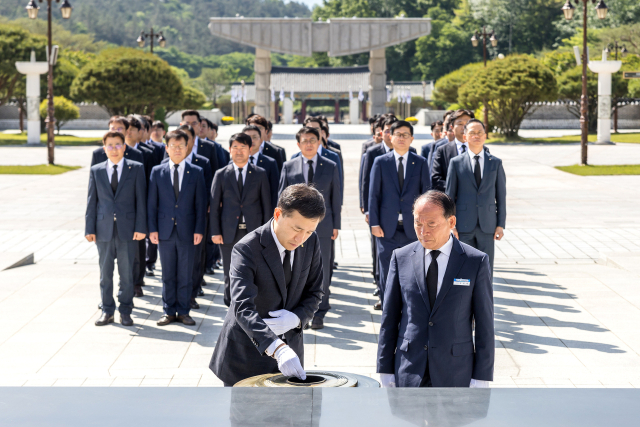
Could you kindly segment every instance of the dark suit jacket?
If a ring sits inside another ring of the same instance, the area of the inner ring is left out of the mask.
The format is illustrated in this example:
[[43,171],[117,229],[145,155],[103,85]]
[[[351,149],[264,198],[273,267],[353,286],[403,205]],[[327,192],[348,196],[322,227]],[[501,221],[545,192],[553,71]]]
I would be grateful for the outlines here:
[[501,160],[485,151],[484,157],[483,175],[479,189],[476,184],[472,162],[468,154],[457,156],[451,160],[446,183],[446,193],[456,202],[456,216],[457,220],[456,227],[459,232],[471,232],[478,223],[483,232],[493,234],[497,226],[505,228],[506,216],[506,177]]
[[223,167],[229,163],[230,159],[230,154],[227,150],[223,148],[221,144],[215,141],[212,141],[208,139],[204,140],[213,144],[216,150],[218,163],[218,168],[215,170],[213,170],[213,174],[218,169]]
[[363,143],[362,144],[361,156],[364,156],[365,152],[371,147],[376,144],[375,139],[372,137]]
[[[340,159],[337,153],[326,148],[322,147],[320,155],[323,157],[327,158],[332,161],[338,165],[340,182],[341,199],[340,203],[342,204],[342,200],[344,193],[344,176],[342,172],[343,170],[341,164]],[[291,160],[301,156],[301,152],[298,152],[291,156]]]
[[147,205],[149,232],[159,232],[159,240],[165,240],[170,237],[174,227],[176,228],[179,241],[193,241],[193,234],[205,234],[205,225],[207,210],[207,192],[202,168],[185,162],[185,170],[178,200],[176,200],[170,175],[172,172],[170,163],[166,162],[153,168],[150,180]]
[[153,166],[160,164],[164,158],[166,151],[165,145],[162,143],[156,142],[150,139],[142,144],[152,149],[154,153],[154,162]]
[[121,240],[132,240],[134,232],[147,234],[146,201],[146,182],[144,168],[141,163],[124,159],[123,168],[115,195],[112,190],[107,171],[107,161],[92,166],[90,171],[89,186],[85,219],[85,235],[95,234],[98,241],[106,242],[111,240],[113,236],[114,216],[118,224],[118,235]]
[[143,158],[144,162],[144,166],[146,173],[147,183],[148,183],[152,168],[156,166],[155,161],[155,155],[154,150],[143,143],[138,143],[137,147],[136,149],[142,153]]
[[247,162],[247,171],[241,196],[238,190],[238,182],[236,178],[233,163],[216,172],[211,189],[210,214],[211,235],[222,235],[225,242],[229,243],[233,242],[241,216],[244,216],[248,233],[261,226],[271,218],[273,213],[271,206],[271,196],[269,190],[269,183],[266,171]]
[[[337,165],[332,161],[322,156],[318,156],[318,161],[314,173],[313,185],[323,195],[325,204],[325,216],[318,226],[316,232],[319,237],[331,237],[333,233],[333,229],[341,229],[341,199],[339,177]],[[279,186],[278,194],[281,194],[284,189],[290,185],[306,183],[303,171],[303,163],[307,159],[300,155],[299,157],[284,163]]]
[[386,238],[392,238],[397,228],[399,214],[403,214],[403,225],[406,236],[411,239],[417,239],[413,223],[413,203],[416,198],[431,188],[426,160],[412,152],[408,153],[406,164],[404,184],[402,190],[399,185],[398,176],[394,153],[391,152],[377,158],[374,162],[371,174],[371,182],[369,192],[369,225],[374,226],[381,226]]
[[262,168],[266,171],[268,178],[271,197],[271,208],[273,209],[277,206],[278,196],[278,189],[280,178],[280,171],[275,160],[262,154],[258,154],[257,166]]
[[[194,154],[192,164],[197,166],[203,169],[204,178],[206,191],[209,192],[211,188],[213,179],[213,172],[210,165],[208,159],[198,154]],[[165,158],[161,163],[167,163],[171,160],[169,158]],[[208,204],[209,197],[207,197],[207,202]]]
[[286,154],[283,148],[279,147],[272,143],[268,141],[264,141],[264,147],[262,151],[263,155],[270,157],[276,161],[279,170],[281,172],[283,163],[286,161]]
[[270,318],[269,311],[285,309],[297,315],[300,320],[301,327],[290,330],[285,335],[285,342],[295,351],[304,367],[303,326],[310,321],[318,308],[323,294],[322,288],[323,274],[319,240],[314,232],[305,243],[295,249],[291,283],[286,287],[284,272],[279,252],[271,232],[271,220],[247,235],[234,246],[231,257],[230,279],[231,305],[227,313],[209,366],[213,373],[224,382],[234,384],[243,379],[256,375],[277,372],[277,362],[264,351],[278,338],[264,322],[263,318]]
[[451,159],[458,156],[457,143],[453,140],[437,148],[433,154],[433,166],[431,170],[431,176],[433,188],[440,191],[445,191],[447,174]]
[[[361,180],[362,180],[362,193],[361,191],[362,206],[365,212],[369,212],[369,194],[371,179],[371,173],[375,159],[380,156],[386,154],[384,141],[380,143],[375,145],[368,149],[364,156]],[[416,153],[416,149],[410,146],[410,152]]]
[[[412,243],[394,251],[390,264],[390,269],[385,292],[379,339],[377,373],[395,373],[398,387],[418,387],[422,381],[428,360],[430,377],[433,387],[469,387],[471,379],[493,381],[495,349],[493,292],[489,259],[487,255],[454,238],[453,245],[441,288],[431,311],[426,283],[424,249],[419,242]],[[454,285],[454,279],[470,279],[470,286]],[[475,346],[473,339],[472,322],[475,318]]]
[[[125,148],[124,159],[130,160],[138,162],[144,166],[144,159],[142,153],[138,150],[132,148],[125,144]],[[106,162],[108,158],[102,146],[93,151],[92,156],[91,167],[99,163]]]

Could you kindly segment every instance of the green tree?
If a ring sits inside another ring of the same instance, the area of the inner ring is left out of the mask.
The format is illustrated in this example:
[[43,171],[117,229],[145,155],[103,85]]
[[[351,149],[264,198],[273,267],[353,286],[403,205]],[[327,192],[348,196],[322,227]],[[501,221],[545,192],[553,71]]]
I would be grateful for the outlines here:
[[539,60],[527,55],[511,55],[501,60],[491,61],[486,68],[481,69],[474,78],[463,85],[459,90],[459,103],[463,105],[471,105],[478,106],[486,100],[488,110],[493,122],[502,134],[508,137],[516,137],[524,116],[534,109],[534,102],[555,100],[557,94],[555,77],[549,68],[543,65]]
[[[568,111],[577,118],[580,118],[582,87],[582,66],[575,66],[560,74],[557,79],[558,91],[558,98],[564,101]],[[598,80],[597,75],[587,70],[588,116],[588,125],[589,131],[595,131],[597,127],[597,92]]]
[[445,102],[451,104],[458,102],[458,89],[465,83],[473,79],[476,73],[484,67],[483,62],[478,62],[465,65],[458,69],[438,79],[435,85],[433,96],[437,102]]
[[91,62],[81,69],[79,74],[74,80],[71,90],[71,95],[74,99],[98,103],[108,110],[111,115],[124,115],[132,113],[146,113],[153,116],[155,108],[181,103],[183,95],[183,86],[179,78],[166,62],[154,55],[127,48],[104,50]]
[[[60,128],[66,123],[71,120],[78,119],[80,116],[80,110],[72,101],[62,96],[54,96],[54,111],[55,125],[59,136],[60,132]],[[48,100],[46,99],[40,103],[40,116],[44,119],[48,116]]]
[[213,103],[214,107],[217,107],[217,99],[228,91],[235,80],[236,73],[232,70],[225,68],[218,68],[214,69],[208,68],[203,68],[200,77],[195,81],[195,85],[204,92]]

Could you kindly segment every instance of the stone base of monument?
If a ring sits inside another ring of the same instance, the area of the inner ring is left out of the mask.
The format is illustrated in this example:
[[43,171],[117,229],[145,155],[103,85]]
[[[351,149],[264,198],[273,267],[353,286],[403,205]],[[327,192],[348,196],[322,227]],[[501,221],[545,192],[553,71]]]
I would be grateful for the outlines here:
[[235,384],[234,387],[322,387],[327,388],[350,387],[380,388],[379,382],[369,377],[350,373],[322,371],[306,371],[307,376],[305,380],[301,380],[296,377],[292,377],[286,376],[280,373],[274,374],[267,374],[250,377]]

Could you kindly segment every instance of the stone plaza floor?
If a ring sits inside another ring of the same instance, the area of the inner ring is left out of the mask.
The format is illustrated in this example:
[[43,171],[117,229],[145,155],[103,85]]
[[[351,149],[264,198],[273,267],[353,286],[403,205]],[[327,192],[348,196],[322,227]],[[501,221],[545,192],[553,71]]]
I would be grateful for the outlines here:
[[[578,164],[580,148],[577,144],[537,145],[490,145],[491,153],[502,159],[507,175],[507,227],[503,241],[497,242],[495,277],[496,366],[493,387],[640,387],[640,193],[640,176],[581,177],[558,171],[552,166]],[[115,324],[97,328],[93,323],[99,315],[99,273],[96,247],[83,239],[88,167],[93,147],[57,147],[56,163],[86,167],[58,176],[0,175],[0,269],[3,259],[34,253],[36,264],[0,271],[0,386],[218,386],[222,384],[207,368],[226,311],[221,294],[221,272],[206,278],[205,297],[198,299],[201,309],[192,311],[197,326],[176,325],[157,327],[156,322],[162,314],[161,285],[159,277],[146,279],[145,297],[135,299],[134,328]],[[323,330],[305,332],[305,369],[328,369],[374,376],[380,312],[373,311],[370,241],[367,226],[359,210],[357,182],[361,142],[367,138],[367,126],[332,126],[332,138],[342,144],[346,179],[342,229],[336,245],[338,268],[334,274],[330,311]],[[640,162],[640,144],[619,144],[611,146],[588,146],[591,164],[631,164]],[[46,163],[45,148],[0,147],[0,165]],[[294,135],[299,127],[282,125],[275,128],[274,142],[284,146],[289,156],[297,151]],[[416,148],[427,142],[428,128],[417,128]],[[219,142],[225,143],[238,126],[222,127]]]

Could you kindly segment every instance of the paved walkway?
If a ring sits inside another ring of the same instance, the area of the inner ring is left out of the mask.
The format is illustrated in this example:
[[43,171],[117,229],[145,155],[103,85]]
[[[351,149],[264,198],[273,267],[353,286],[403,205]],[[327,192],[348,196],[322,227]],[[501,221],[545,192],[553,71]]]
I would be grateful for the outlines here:
[[[640,226],[636,218],[640,208],[640,177],[579,177],[560,172],[552,166],[578,163],[578,144],[539,146],[491,146],[492,153],[503,159],[508,179],[508,215],[505,239],[497,244],[495,291],[497,353],[495,386],[640,387],[640,292],[636,286],[639,274],[598,264],[602,253],[632,254],[640,252]],[[112,386],[215,386],[221,384],[207,367],[227,308],[221,302],[220,274],[207,278],[206,297],[198,299],[202,309],[191,312],[198,324],[194,327],[177,325],[161,328],[154,323],[161,315],[161,286],[158,279],[146,279],[145,298],[135,299],[134,328],[117,325],[99,328],[92,324],[99,314],[97,250],[82,237],[88,170],[84,168],[58,176],[22,176],[0,175],[0,254],[35,252],[36,264],[0,272],[0,385]],[[366,126],[333,126],[333,135],[343,146],[347,179],[342,231],[336,246],[339,267],[334,277],[331,307],[324,330],[305,332],[306,368],[347,371],[375,376],[375,358],[380,312],[372,311],[369,235],[357,202],[357,173],[361,139],[365,139]],[[591,164],[637,163],[640,158],[640,144],[619,144],[615,146],[589,146]],[[43,164],[47,156],[43,148],[2,148],[1,164]],[[89,166],[91,147],[65,147],[56,150],[58,164]],[[278,126],[275,133],[289,155],[295,153],[294,126]],[[417,147],[427,141],[427,129],[418,129]],[[237,128],[221,127],[223,143]]]

